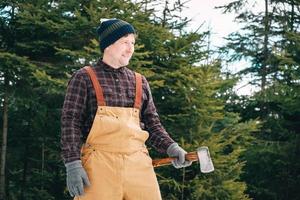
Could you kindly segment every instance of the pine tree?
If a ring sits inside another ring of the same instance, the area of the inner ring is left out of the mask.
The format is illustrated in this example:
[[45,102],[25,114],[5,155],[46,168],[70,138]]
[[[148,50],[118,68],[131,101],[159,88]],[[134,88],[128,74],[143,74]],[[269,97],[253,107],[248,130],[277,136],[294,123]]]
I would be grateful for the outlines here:
[[[171,135],[183,146],[189,151],[193,151],[201,145],[206,145],[210,147],[213,159],[216,164],[216,172],[210,175],[203,175],[199,174],[199,168],[197,165],[182,171],[178,175],[178,170],[168,167],[157,169],[159,180],[162,190],[163,198],[168,199],[249,199],[244,193],[246,186],[239,178],[243,164],[238,159],[251,140],[250,132],[255,131],[257,126],[253,120],[246,123],[239,123],[239,116],[233,113],[224,112],[225,100],[221,96],[233,86],[234,80],[229,79],[224,80],[219,61],[212,62],[208,65],[194,65],[206,59],[208,54],[204,41],[208,33],[187,33],[183,31],[178,35],[178,30],[171,25],[165,23],[163,27],[170,27],[170,32],[174,35],[165,34],[168,38],[163,37],[153,32],[142,37],[146,39],[158,36],[155,43],[145,43],[145,49],[156,50],[152,55],[150,51],[149,57],[154,63],[146,69],[152,69],[151,77],[148,77],[153,90],[153,94],[164,125]],[[155,156],[162,156],[151,152]],[[226,170],[231,172],[228,174],[225,172]],[[169,16],[164,18],[173,18]]]
[[[229,45],[225,47],[234,50],[238,57],[249,57],[253,66],[243,71],[248,74],[256,71],[257,67],[267,66],[267,71],[265,78],[267,84],[257,93],[249,98],[240,99],[240,103],[235,110],[242,113],[243,120],[260,117],[263,123],[260,133],[257,137],[256,144],[245,153],[245,158],[247,161],[243,178],[249,186],[247,192],[252,198],[259,199],[298,199],[299,195],[295,189],[299,183],[299,179],[294,177],[299,170],[298,160],[295,156],[295,152],[298,152],[299,142],[298,136],[299,130],[288,124],[298,124],[292,121],[298,118],[299,112],[294,106],[299,104],[298,92],[295,90],[299,89],[299,81],[298,70],[299,60],[296,55],[299,53],[299,48],[296,47],[299,42],[297,35],[299,35],[299,29],[297,29],[296,22],[299,18],[299,13],[295,8],[300,5],[295,1],[265,1],[265,15],[259,14],[253,15],[251,11],[243,12],[240,6],[233,2],[224,7],[229,11],[237,5],[236,10],[241,23],[248,23],[242,30],[248,30],[245,35],[238,33],[233,33],[229,39]],[[263,45],[260,47],[268,47],[263,51],[255,41],[265,41],[266,35],[269,42],[267,46]],[[263,74],[257,74],[258,80],[263,80]],[[258,59],[258,54],[265,52],[269,52],[266,54],[262,54],[261,59]],[[264,24],[265,29],[261,29],[259,24]],[[247,1],[241,1],[244,8]],[[269,21],[268,27],[264,22]],[[265,105],[263,111],[261,105]]]
[[[18,93],[19,97],[11,103],[11,109],[7,119],[13,119],[9,124],[9,128],[8,147],[15,145],[15,148],[8,148],[7,156],[9,173],[6,177],[9,183],[7,187],[9,199],[68,199],[68,193],[65,186],[65,170],[59,156],[60,113],[67,81],[75,70],[94,62],[101,56],[95,31],[100,19],[114,17],[123,19],[133,24],[138,32],[136,51],[130,67],[144,74],[150,83],[155,101],[163,123],[174,139],[190,152],[203,145],[209,146],[216,169],[214,173],[206,175],[199,174],[199,168],[197,164],[180,172],[172,167],[165,167],[157,170],[163,197],[169,199],[249,199],[245,193],[246,185],[240,178],[243,163],[238,159],[252,140],[250,133],[257,129],[255,121],[240,123],[238,115],[224,110],[226,99],[224,94],[233,86],[234,80],[225,78],[221,71],[220,62],[216,60],[206,65],[195,64],[206,59],[208,53],[203,42],[208,33],[187,32],[183,30],[189,20],[176,15],[184,8],[180,0],[173,5],[165,3],[163,19],[151,6],[158,1],[142,1],[135,4],[130,1],[81,1],[70,0],[57,2],[41,0],[37,1],[20,1],[1,7],[1,13],[14,8],[18,10],[11,19],[5,15],[0,15],[4,23],[1,30],[0,37],[5,42],[1,49],[11,55],[4,65],[14,73],[18,72],[18,68],[13,68],[12,59],[20,59],[20,69],[27,72],[18,76],[24,81]],[[151,151],[152,157],[163,156]]]

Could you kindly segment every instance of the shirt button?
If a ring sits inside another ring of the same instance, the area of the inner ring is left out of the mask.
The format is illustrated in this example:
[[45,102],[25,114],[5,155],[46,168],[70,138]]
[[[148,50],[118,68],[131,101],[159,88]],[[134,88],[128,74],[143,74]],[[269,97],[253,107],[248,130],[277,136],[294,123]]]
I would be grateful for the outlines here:
[[117,82],[119,82],[119,79],[114,80]]

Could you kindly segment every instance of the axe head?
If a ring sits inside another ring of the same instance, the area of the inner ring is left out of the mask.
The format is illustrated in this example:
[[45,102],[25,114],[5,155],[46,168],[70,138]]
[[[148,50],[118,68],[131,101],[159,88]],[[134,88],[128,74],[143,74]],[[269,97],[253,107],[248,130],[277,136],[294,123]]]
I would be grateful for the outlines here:
[[203,173],[209,173],[213,171],[214,171],[214,167],[211,159],[208,147],[204,146],[200,147],[197,150],[198,159],[200,164],[200,171]]

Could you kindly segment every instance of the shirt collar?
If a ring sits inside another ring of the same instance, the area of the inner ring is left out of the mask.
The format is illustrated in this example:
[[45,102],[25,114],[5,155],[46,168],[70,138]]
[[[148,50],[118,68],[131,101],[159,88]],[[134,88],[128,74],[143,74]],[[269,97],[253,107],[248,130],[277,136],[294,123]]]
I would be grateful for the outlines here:
[[124,73],[125,69],[125,67],[121,67],[116,69],[117,68],[114,68],[107,64],[102,61],[102,59],[98,59],[100,60],[97,62],[97,65],[104,69],[104,70],[108,72],[119,73]]

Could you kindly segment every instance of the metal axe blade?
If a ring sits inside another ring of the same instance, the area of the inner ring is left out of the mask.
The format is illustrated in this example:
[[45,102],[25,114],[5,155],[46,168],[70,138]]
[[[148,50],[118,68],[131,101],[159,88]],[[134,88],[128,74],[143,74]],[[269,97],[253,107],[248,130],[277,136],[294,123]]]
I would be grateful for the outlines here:
[[203,147],[199,147],[197,150],[197,153],[200,165],[200,169],[202,173],[209,173],[213,171],[214,171],[214,166],[212,162],[208,148],[209,147],[204,146]]
[[[197,148],[197,151],[188,153],[186,155],[186,159],[190,161],[199,161],[200,167],[200,171],[203,173],[209,173],[213,171],[214,171],[214,166],[211,158],[210,155],[208,147],[204,146]],[[156,167],[167,165],[171,165],[169,164],[173,163],[171,162],[177,158],[170,158],[170,157],[168,158],[156,159],[152,161],[153,166]]]

